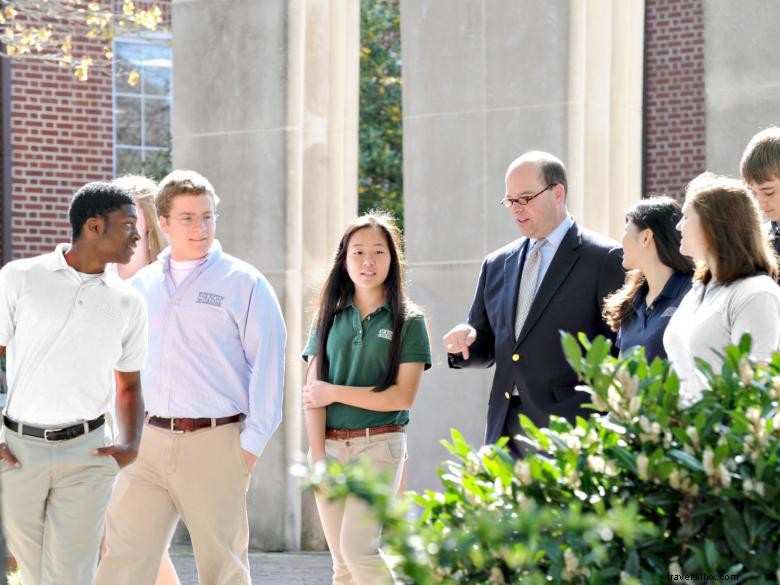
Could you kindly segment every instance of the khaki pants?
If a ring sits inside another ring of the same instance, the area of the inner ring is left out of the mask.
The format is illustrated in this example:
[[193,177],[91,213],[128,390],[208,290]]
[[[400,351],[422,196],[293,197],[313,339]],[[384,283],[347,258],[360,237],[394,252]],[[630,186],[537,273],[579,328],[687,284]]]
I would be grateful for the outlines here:
[[[392,582],[392,576],[378,549],[381,528],[373,514],[363,502],[351,496],[344,501],[333,502],[315,492],[315,497],[324,532],[333,560],[333,585],[384,585]],[[342,462],[352,462],[364,457],[376,469],[390,474],[394,491],[398,489],[406,453],[406,433],[387,433],[370,437],[362,437],[346,440],[326,440],[325,445],[326,454]]]
[[16,470],[3,461],[0,465],[0,475],[2,482],[2,517],[10,551],[16,558],[25,585],[82,585],[91,583],[97,566],[99,546],[103,531],[105,512],[114,480],[119,468],[113,456],[99,457],[92,454],[93,450],[109,444],[105,426],[71,440],[52,442],[19,434],[6,428],[5,434],[7,445],[23,466]]
[[108,508],[106,538],[107,552],[101,560],[94,585],[154,585],[162,556],[180,516],[186,525],[192,540],[200,585],[250,585],[248,554],[248,526],[246,498],[250,475],[244,460],[239,438],[239,423],[184,433],[176,433],[146,424],[143,429],[138,459],[119,474]]

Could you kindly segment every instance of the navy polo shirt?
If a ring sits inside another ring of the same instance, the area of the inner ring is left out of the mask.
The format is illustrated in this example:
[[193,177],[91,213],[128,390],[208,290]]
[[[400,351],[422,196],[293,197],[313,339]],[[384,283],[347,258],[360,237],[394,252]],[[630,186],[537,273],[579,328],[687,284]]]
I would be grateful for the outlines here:
[[621,325],[616,338],[616,344],[624,354],[628,348],[644,345],[648,362],[652,361],[656,356],[666,359],[667,355],[663,345],[664,332],[672,315],[674,314],[682,299],[692,286],[692,276],[674,271],[661,292],[650,306],[646,306],[645,302],[647,290],[642,290],[632,301],[635,314],[626,322]]

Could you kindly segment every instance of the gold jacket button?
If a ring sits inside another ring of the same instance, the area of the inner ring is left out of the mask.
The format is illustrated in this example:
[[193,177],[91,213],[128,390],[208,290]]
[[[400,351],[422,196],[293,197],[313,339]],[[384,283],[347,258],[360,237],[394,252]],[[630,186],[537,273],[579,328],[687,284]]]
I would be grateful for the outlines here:
[[509,392],[505,392],[505,397],[508,401],[510,398],[510,394]]
[[513,354],[512,357],[512,361],[517,362],[519,361],[520,357],[518,354]]

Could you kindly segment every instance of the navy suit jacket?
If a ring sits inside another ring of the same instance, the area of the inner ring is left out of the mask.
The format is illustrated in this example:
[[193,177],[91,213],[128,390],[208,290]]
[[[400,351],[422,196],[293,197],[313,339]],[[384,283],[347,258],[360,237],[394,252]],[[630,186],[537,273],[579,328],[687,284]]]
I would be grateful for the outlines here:
[[485,368],[495,364],[496,368],[489,403],[485,442],[494,443],[499,438],[509,411],[509,399],[516,384],[522,401],[520,412],[525,413],[537,426],[548,426],[551,413],[569,419],[592,412],[580,408],[582,404],[591,400],[589,395],[574,390],[578,378],[565,359],[560,340],[560,330],[573,333],[584,332],[590,340],[601,333],[614,341],[614,334],[604,322],[601,315],[604,297],[623,285],[622,251],[617,242],[581,228],[575,222],[564,237],[550,264],[540,285],[518,339],[513,335],[520,277],[528,246],[528,238],[522,238],[492,253],[484,260],[468,320],[477,332],[477,338],[470,348],[470,359],[464,360],[461,354],[449,354],[448,361],[451,368]]

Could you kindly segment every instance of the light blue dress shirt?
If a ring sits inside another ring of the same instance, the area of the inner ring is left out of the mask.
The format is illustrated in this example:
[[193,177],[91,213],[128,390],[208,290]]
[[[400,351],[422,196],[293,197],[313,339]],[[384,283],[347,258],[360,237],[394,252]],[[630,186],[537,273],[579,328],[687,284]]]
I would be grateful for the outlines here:
[[246,414],[245,427],[241,434],[241,447],[257,456],[261,454],[282,418],[286,331],[279,303],[271,287],[263,275],[249,264],[223,253],[220,244],[215,240],[204,263],[197,266],[176,288],[170,274],[170,247],[163,251],[155,262],[139,271],[131,283],[146,299],[149,315],[149,351],[146,366],[141,373],[145,409],[150,415],[163,417],[218,418],[242,413]]
[[[573,224],[573,218],[567,214],[562,222],[545,238],[547,242],[541,249],[541,257],[539,269],[539,273],[534,294],[535,295],[548,269],[557,250],[566,234]],[[537,240],[534,238],[529,238],[528,251],[532,249]]]

